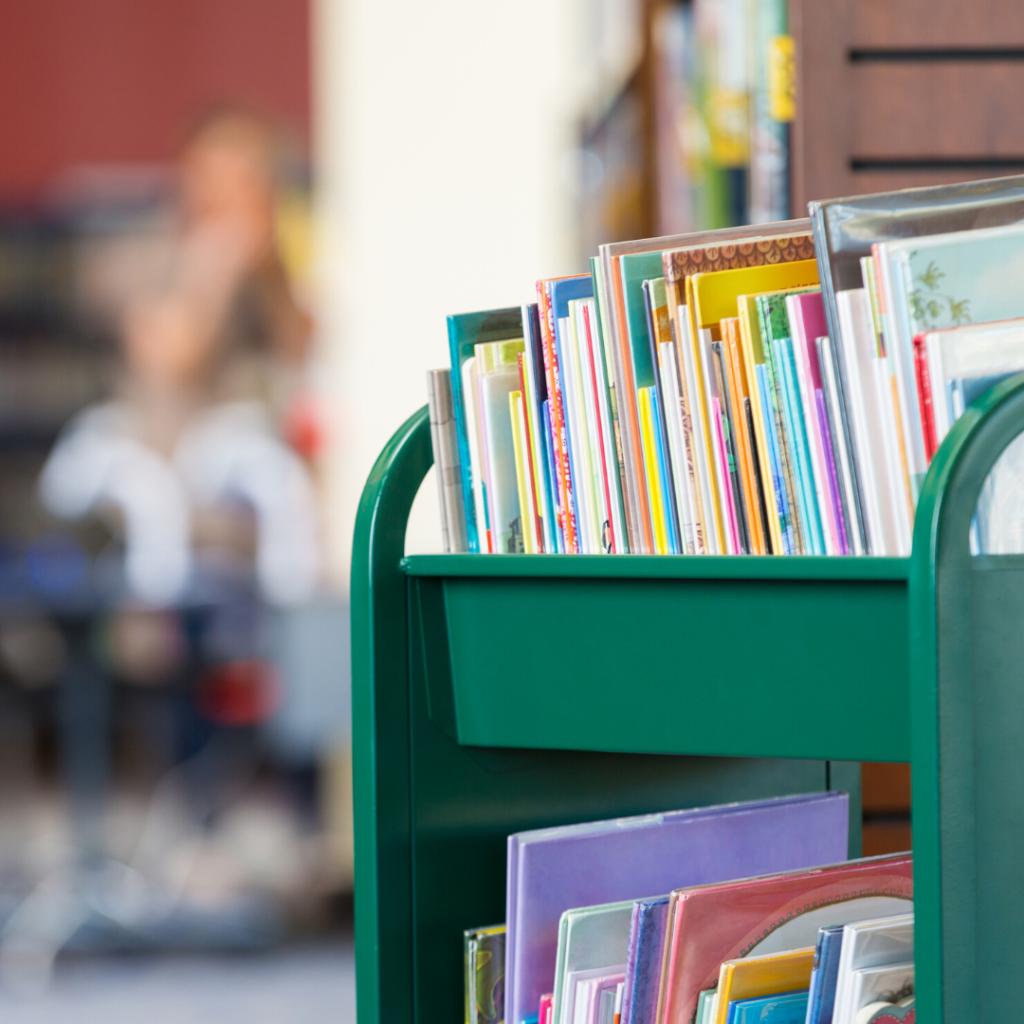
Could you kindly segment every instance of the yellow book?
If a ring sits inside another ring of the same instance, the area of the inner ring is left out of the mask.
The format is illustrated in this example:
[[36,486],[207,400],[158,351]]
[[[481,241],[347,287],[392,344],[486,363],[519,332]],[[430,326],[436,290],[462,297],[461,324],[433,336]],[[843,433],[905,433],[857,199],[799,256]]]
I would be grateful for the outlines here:
[[669,554],[667,539],[664,501],[661,489],[653,422],[653,411],[651,401],[651,388],[641,388],[638,392],[642,447],[649,492],[651,514],[656,554]]
[[687,309],[696,374],[704,391],[701,422],[706,433],[712,466],[712,498],[722,551],[731,550],[726,544],[721,496],[725,489],[724,481],[719,479],[722,460],[717,449],[716,436],[710,431],[710,408],[713,389],[706,352],[710,342],[721,340],[719,326],[721,319],[737,315],[739,295],[773,293],[819,284],[816,259],[799,261],[697,274],[687,279]]
[[801,949],[739,959],[725,962],[721,965],[718,986],[711,1017],[711,1024],[726,1024],[729,1002],[739,1000],[758,998],[808,989],[814,958],[814,946]]
[[522,533],[525,553],[536,553],[538,549],[536,531],[536,516],[534,507],[532,489],[527,462],[527,447],[525,433],[525,418],[521,391],[513,391],[509,398],[513,446],[520,507],[520,526]]

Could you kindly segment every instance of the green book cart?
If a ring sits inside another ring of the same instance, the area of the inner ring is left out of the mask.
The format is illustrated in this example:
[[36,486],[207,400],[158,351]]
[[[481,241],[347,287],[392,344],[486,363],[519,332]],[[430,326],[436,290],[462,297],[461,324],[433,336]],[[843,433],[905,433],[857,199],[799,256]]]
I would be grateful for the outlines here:
[[911,559],[501,555],[403,555],[407,516],[432,460],[426,408],[409,418],[386,446],[366,483],[356,526],[352,574],[357,986],[359,1024],[451,1024],[463,1018],[462,931],[504,920],[506,836],[516,830],[657,810],[832,788],[851,791],[851,856],[859,852],[859,761],[912,762],[918,1007],[929,1024],[976,1024],[1016,1019],[1020,1000],[1012,980],[1024,957],[1024,630],[1024,556],[971,556],[968,532],[986,474],[1010,441],[1024,430],[1024,375],[993,388],[956,423],[934,460],[920,497]]

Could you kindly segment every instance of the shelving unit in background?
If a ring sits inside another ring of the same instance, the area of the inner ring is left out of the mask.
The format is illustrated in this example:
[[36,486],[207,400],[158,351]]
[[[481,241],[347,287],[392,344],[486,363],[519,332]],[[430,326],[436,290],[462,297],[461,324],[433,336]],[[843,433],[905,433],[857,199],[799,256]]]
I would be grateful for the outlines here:
[[407,515],[432,459],[426,408],[409,419],[386,446],[366,483],[356,527],[352,579],[357,981],[360,1024],[443,1024],[461,1013],[462,929],[502,920],[507,834],[521,829],[675,807],[826,788],[858,788],[856,761],[913,762],[917,992],[922,1018],[940,1024],[976,1024],[1015,1017],[1017,994],[1006,982],[1024,954],[1019,922],[1024,900],[1018,853],[1024,841],[1024,709],[1019,680],[1024,648],[1024,556],[970,556],[969,527],[986,475],[1009,442],[1024,430],[1024,374],[992,388],[954,426],[934,459],[921,494],[911,559],[470,555],[403,557]]

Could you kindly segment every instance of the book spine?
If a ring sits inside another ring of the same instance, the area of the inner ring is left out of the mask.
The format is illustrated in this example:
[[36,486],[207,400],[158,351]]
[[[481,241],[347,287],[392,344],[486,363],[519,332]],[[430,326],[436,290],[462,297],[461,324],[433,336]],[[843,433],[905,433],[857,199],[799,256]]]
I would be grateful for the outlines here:
[[669,554],[668,549],[657,468],[657,457],[652,420],[651,388],[642,388],[637,392],[645,468],[645,480],[649,490],[648,503],[651,511],[655,554]]
[[754,437],[748,426],[748,420],[745,410],[745,390],[741,366],[738,337],[740,332],[739,321],[737,317],[730,323],[723,345],[730,408],[732,412],[736,453],[739,466],[743,505],[746,510],[750,549],[752,554],[767,554],[766,540],[762,528],[763,511],[754,479]]
[[750,542],[740,484],[740,470],[735,441],[736,434],[729,396],[729,389],[725,373],[723,342],[711,343],[711,355],[718,402],[722,436],[722,449],[728,487],[729,511],[734,533],[734,543],[737,553],[751,554]]
[[929,465],[937,449],[936,434],[933,410],[933,402],[925,346],[925,334],[918,334],[913,339],[915,372],[926,455]]
[[595,320],[595,303],[591,300],[584,304],[583,311],[586,346],[590,371],[590,383],[594,398],[597,451],[600,467],[600,479],[603,489],[607,517],[602,528],[602,548],[609,553],[617,553],[613,511],[613,493],[616,473],[611,455],[611,438],[607,436],[608,419],[607,410],[607,390],[603,383],[604,377],[599,341],[596,346],[592,324]]
[[453,406],[451,375],[449,370],[428,371],[428,401],[430,412],[431,434],[441,507],[444,548],[445,552],[466,552],[468,548],[466,533],[466,521],[463,497],[463,483],[459,460],[459,452]]
[[665,520],[666,545],[670,554],[681,554],[678,524],[674,504],[674,496],[670,484],[670,463],[665,442],[659,427],[662,421],[658,391],[655,387],[651,392],[651,414],[656,452],[661,512]]
[[569,459],[561,376],[554,340],[553,312],[544,282],[538,281],[537,288],[541,327],[544,338],[545,370],[547,375],[552,431],[555,453],[561,509],[559,523],[563,536],[564,545],[566,553],[579,553],[578,535],[569,467]]
[[525,422],[523,414],[523,391],[514,391],[509,396],[509,409],[511,424],[516,480],[520,508],[519,529],[522,537],[523,549],[527,554],[536,553],[536,538],[535,529],[530,525],[533,519],[528,468],[526,462],[525,439]]
[[849,458],[850,449],[844,436],[846,427],[842,417],[835,366],[837,356],[831,337],[818,338],[824,380],[827,392],[831,434],[835,445],[837,473],[842,485],[841,493],[850,546],[853,554],[864,555],[864,532],[859,521],[860,510],[856,501]]
[[522,312],[525,340],[523,381],[530,453],[530,463],[542,550],[548,553],[555,550],[554,534],[555,530],[553,506],[544,450],[541,438],[542,425],[540,415],[540,406],[546,395],[543,377],[537,369],[542,362],[539,323],[538,308],[534,305],[523,305]]
[[780,530],[781,548],[778,553],[788,555],[794,553],[794,540],[788,504],[788,497],[782,481],[782,469],[779,451],[775,420],[771,412],[770,403],[767,364],[762,363],[755,366],[762,411],[764,420],[763,427],[767,442],[767,454],[771,469],[773,488],[776,499],[776,512]]
[[469,432],[472,428],[467,414],[466,399],[463,390],[462,361],[460,357],[459,330],[455,318],[449,317],[448,322],[449,347],[451,362],[451,382],[458,446],[468,551],[475,553],[481,551],[479,540],[472,474],[473,468],[471,457]]
[[594,528],[587,484],[587,441],[584,421],[581,417],[578,366],[572,317],[554,319],[555,341],[554,349],[561,377],[568,461],[568,474],[572,504],[578,537],[578,549],[580,553],[594,553]]
[[[545,401],[542,406],[541,411],[543,430],[542,442],[546,461],[549,486],[553,489],[555,480],[557,476],[554,435],[552,426],[550,408],[550,401]],[[566,554],[565,539],[561,529],[553,530],[554,538],[554,544],[553,551],[560,554]]]
[[540,512],[540,496],[543,490],[538,484],[538,465],[536,461],[531,426],[532,389],[529,377],[526,351],[529,351],[529,339],[527,339],[527,350],[518,355],[518,363],[525,430],[523,441],[524,447],[525,467],[530,499],[530,516],[528,522],[534,535],[534,547],[536,552],[543,553],[545,549],[543,524]]
[[682,412],[674,361],[674,345],[670,342],[659,344],[659,370],[667,405],[665,412],[669,441],[669,450],[674,472],[676,508],[682,544],[681,552],[693,555],[696,551],[693,526],[692,502],[689,487],[689,478],[686,464],[685,445],[683,439]]

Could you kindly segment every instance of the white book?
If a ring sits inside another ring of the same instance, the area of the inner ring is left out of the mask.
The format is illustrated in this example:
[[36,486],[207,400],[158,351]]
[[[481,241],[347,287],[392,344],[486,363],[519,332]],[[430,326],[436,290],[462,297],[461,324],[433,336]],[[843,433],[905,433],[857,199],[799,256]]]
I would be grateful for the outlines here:
[[709,554],[724,554],[724,534],[721,530],[712,493],[714,482],[710,441],[705,431],[703,381],[698,381],[686,305],[678,306],[678,321],[685,336],[679,346],[683,359],[683,378],[686,390],[690,423],[690,431],[696,463],[696,473],[699,485],[703,534]]
[[895,509],[888,470],[879,399],[879,386],[875,340],[869,299],[865,288],[836,293],[847,382],[849,386],[848,410],[852,415],[860,473],[863,505],[868,523],[869,548],[871,555],[897,555],[899,551],[895,520]]
[[569,424],[570,464],[573,475],[573,489],[577,507],[577,517],[582,553],[589,554],[597,553],[598,547],[596,528],[596,516],[592,507],[592,483],[588,434],[586,428],[585,412],[581,407],[581,393],[579,389],[578,351],[575,342],[575,331],[572,317],[564,317],[559,322],[563,377],[563,396]]
[[868,1006],[888,1003],[894,1005],[913,994],[915,981],[915,966],[913,961],[862,969],[852,972],[848,1001],[848,1014],[849,1024],[856,1024],[862,1010]]
[[594,369],[597,382],[597,405],[602,435],[604,467],[604,475],[607,481],[609,506],[613,541],[613,553],[624,553],[628,551],[618,459],[610,401],[610,378],[601,335],[597,323],[598,314],[597,305],[592,298],[586,301],[592,330],[591,339],[593,350]]
[[914,915],[912,913],[851,923],[844,926],[836,985],[836,996],[833,1024],[852,1024],[860,1005],[855,1005],[856,993],[863,990],[863,980],[856,972],[893,965],[913,964],[914,955]]
[[592,340],[588,335],[588,328],[586,304],[593,300],[577,300],[569,304],[575,317],[575,333],[581,377],[581,390],[586,418],[589,444],[590,479],[593,490],[592,502],[595,513],[598,545],[597,553],[610,553],[609,540],[610,513],[604,463],[601,448],[602,435],[599,420],[595,387],[595,372],[592,357]]
[[729,524],[730,518],[729,483],[722,479],[721,469],[725,461],[722,443],[716,423],[713,398],[719,398],[719,416],[722,411],[722,396],[717,395],[711,362],[712,355],[710,347],[712,340],[711,329],[698,327],[704,391],[703,399],[707,412],[710,431],[710,453],[712,464],[710,475],[711,485],[718,498],[718,507],[721,511],[724,552],[730,554],[739,554],[732,531]]
[[668,444],[673,476],[675,504],[684,554],[696,553],[689,488],[689,476],[686,464],[678,380],[674,373],[674,346],[666,341],[659,345],[659,372],[665,404],[664,412],[668,437]]
[[860,519],[853,482],[852,470],[843,433],[842,411],[840,406],[837,375],[832,347],[828,338],[822,338],[819,347],[833,433],[834,446],[838,457],[837,469],[843,491],[848,530],[853,554],[858,556],[866,553],[862,541],[860,527]]

